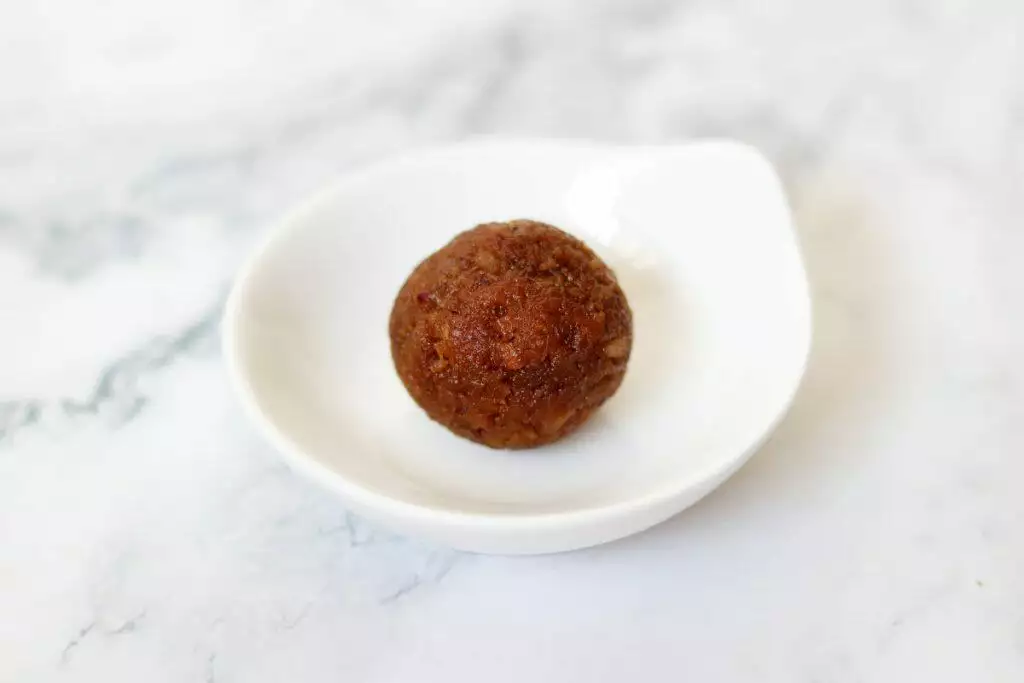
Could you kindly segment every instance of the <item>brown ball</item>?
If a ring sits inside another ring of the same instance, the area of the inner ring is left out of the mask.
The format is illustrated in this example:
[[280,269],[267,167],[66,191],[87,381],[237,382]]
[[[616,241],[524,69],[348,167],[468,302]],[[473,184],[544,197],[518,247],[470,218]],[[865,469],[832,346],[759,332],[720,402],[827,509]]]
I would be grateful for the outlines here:
[[611,270],[583,242],[552,226],[527,219],[502,223],[485,223],[461,234],[418,265],[399,292],[390,317],[391,350],[396,369],[410,394],[430,417],[461,436],[495,448],[526,448],[554,442],[578,428],[618,389],[625,372],[632,345],[632,317],[628,303]]

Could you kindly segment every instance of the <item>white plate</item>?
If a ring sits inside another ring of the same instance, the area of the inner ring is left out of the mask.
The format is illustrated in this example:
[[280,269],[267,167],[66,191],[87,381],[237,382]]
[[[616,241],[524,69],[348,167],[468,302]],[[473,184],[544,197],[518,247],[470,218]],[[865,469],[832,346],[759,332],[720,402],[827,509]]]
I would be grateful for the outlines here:
[[[517,140],[480,142],[420,152],[379,164],[345,178],[292,213],[241,273],[228,302],[224,327],[225,351],[233,380],[252,416],[294,467],[337,493],[347,507],[396,530],[471,551],[508,554],[563,551],[610,541],[648,528],[699,500],[741,466],[784,414],[801,380],[810,344],[810,310],[807,282],[781,184],[769,164],[755,150],[735,142],[711,141],[664,147],[622,147],[583,143]],[[575,436],[536,451],[497,452],[458,438],[427,418],[406,393],[391,363],[386,325],[395,294],[414,265],[457,233],[481,222],[528,217],[558,225],[587,241],[615,270],[634,312],[634,349],[622,389]]]

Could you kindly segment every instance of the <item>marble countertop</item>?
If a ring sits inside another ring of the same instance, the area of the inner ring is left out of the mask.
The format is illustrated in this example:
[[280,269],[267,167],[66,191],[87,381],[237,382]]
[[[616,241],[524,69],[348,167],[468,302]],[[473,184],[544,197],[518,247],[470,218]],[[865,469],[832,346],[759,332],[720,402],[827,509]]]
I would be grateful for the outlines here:
[[[662,1],[296,0],[73,3],[0,1],[0,435],[0,682],[52,681],[495,681],[1020,682],[1024,677],[1024,112],[1024,4],[1001,1]],[[741,138],[765,150],[787,180],[814,289],[816,338],[809,374],[790,416],[747,468],[698,506],[645,534],[586,552],[518,559],[464,555],[376,530],[286,468],[243,418],[226,382],[216,336],[223,295],[240,260],[286,208],[346,169],[412,146],[496,133],[657,142],[712,135]]]

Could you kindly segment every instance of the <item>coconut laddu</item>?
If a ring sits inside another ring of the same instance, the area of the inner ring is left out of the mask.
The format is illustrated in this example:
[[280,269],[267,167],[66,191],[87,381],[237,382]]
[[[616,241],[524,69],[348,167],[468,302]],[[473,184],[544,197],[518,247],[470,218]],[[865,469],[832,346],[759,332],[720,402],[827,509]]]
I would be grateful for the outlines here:
[[550,225],[526,219],[501,223],[486,223],[460,234],[417,266],[400,290],[391,312],[389,330],[395,368],[414,401],[433,419],[456,434],[494,448],[528,448],[554,442],[577,429],[620,387],[632,347],[632,316],[627,300],[612,271],[581,241]]

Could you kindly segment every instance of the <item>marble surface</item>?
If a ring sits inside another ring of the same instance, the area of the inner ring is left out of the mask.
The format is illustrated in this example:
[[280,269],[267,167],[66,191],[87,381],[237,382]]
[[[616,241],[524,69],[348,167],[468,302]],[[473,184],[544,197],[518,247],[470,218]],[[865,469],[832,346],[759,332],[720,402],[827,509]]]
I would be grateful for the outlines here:
[[[581,681],[666,680],[849,683],[863,681],[1019,681],[1024,679],[1024,276],[1024,6],[1011,0],[637,2],[224,0],[0,2],[0,681]],[[796,213],[815,293],[815,347],[805,387],[776,435],[742,472],[699,506],[639,537],[581,553],[519,559],[462,555],[376,530],[285,468],[244,420],[227,387],[216,340],[223,296],[240,259],[284,210],[340,172],[411,146],[491,133],[574,136],[650,143],[719,134],[754,142],[780,166]]]

